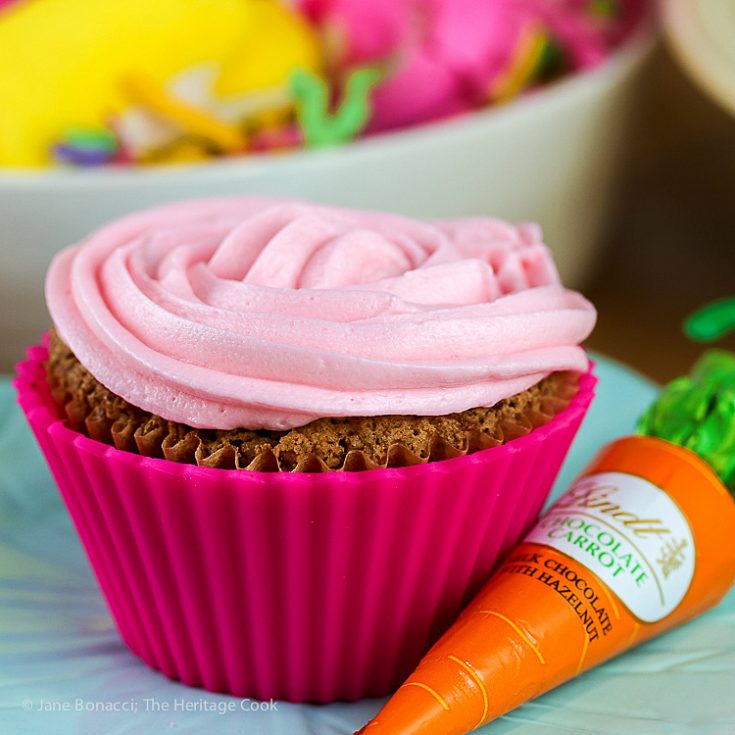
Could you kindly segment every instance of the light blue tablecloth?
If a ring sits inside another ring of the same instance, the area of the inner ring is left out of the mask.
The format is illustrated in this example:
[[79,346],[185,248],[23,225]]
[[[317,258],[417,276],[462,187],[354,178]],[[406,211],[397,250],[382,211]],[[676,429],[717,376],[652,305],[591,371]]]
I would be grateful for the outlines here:
[[[0,381],[0,735],[37,734],[142,735],[203,732],[230,735],[349,735],[376,712],[380,701],[324,706],[298,706],[277,702],[277,711],[250,711],[251,703],[201,692],[172,682],[147,668],[121,644],[70,522],[42,458],[16,405],[8,380]],[[478,732],[489,735],[547,735],[554,733],[649,735],[733,735],[735,731],[735,594],[731,594],[721,606],[683,628],[639,648],[522,707]],[[557,495],[606,441],[631,431],[636,417],[655,395],[656,388],[622,367],[598,357],[599,393],[554,491]]]

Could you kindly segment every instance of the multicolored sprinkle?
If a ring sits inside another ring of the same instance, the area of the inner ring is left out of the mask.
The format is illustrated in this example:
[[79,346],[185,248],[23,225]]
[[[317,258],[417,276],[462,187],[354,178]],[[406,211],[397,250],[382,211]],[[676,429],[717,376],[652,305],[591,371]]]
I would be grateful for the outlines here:
[[117,138],[111,131],[101,128],[91,129],[74,127],[67,130],[59,143],[53,147],[55,159],[61,163],[87,167],[104,165],[110,163],[115,158],[119,151],[119,144]]

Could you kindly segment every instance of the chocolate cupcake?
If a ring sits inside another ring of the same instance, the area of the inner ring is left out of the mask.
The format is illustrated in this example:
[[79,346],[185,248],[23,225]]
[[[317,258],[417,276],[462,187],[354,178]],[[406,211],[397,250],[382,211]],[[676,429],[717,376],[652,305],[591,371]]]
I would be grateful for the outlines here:
[[[19,368],[20,396],[82,538],[125,642],[149,664],[186,683],[241,695],[320,701],[384,694],[399,682],[459,606],[536,517],[591,398],[593,381],[581,343],[594,325],[594,308],[578,294],[563,289],[537,228],[484,219],[428,223],[388,215],[261,199],[230,199],[173,204],[121,220],[57,255],[49,270],[46,293],[54,327],[49,342]],[[378,657],[372,641],[388,641]]]

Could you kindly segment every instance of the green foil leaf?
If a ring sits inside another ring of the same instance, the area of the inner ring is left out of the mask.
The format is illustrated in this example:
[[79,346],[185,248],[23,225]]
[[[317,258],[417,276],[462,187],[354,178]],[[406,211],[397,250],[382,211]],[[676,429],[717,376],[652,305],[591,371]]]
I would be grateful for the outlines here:
[[660,396],[641,417],[638,426],[639,433],[660,438],[685,447],[693,451],[710,465],[731,491],[735,493],[735,354],[719,350],[712,350],[705,353],[695,365],[690,375],[677,378],[666,387]]

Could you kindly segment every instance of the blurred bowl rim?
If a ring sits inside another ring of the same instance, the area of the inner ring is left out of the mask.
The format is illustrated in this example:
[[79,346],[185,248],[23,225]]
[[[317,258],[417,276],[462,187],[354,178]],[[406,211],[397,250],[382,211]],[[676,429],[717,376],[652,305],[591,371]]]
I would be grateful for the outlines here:
[[82,189],[113,185],[121,188],[139,185],[144,179],[146,183],[182,182],[193,177],[216,177],[235,171],[248,171],[248,175],[257,175],[258,171],[328,165],[331,159],[359,158],[372,155],[377,148],[381,152],[423,145],[427,139],[446,138],[489,126],[507,124],[526,114],[527,110],[585,95],[623,76],[649,53],[659,37],[653,5],[632,34],[603,62],[593,69],[575,73],[504,105],[484,108],[465,114],[371,135],[345,144],[317,150],[298,150],[281,153],[234,156],[187,164],[165,164],[142,167],[131,166],[87,168],[59,167],[40,168],[32,167],[0,168],[0,190],[31,190],[60,185]]
[[678,60],[696,84],[730,114],[735,116],[735,54],[732,50],[732,32],[735,25],[735,15],[730,14],[732,0],[709,0],[705,3],[694,3],[689,0],[667,0],[662,7],[662,18],[668,43]]

